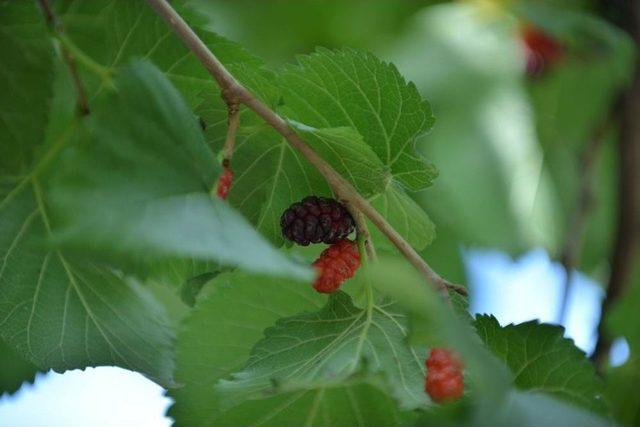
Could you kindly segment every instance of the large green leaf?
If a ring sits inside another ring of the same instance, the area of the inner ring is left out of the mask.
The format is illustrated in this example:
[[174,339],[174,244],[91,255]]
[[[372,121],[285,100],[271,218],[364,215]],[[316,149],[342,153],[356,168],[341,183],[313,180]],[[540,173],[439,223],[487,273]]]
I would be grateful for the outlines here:
[[336,387],[305,390],[283,394],[261,400],[248,401],[225,413],[214,425],[233,427],[242,425],[279,427],[284,426],[379,426],[384,427],[388,426],[409,425],[417,414],[413,412],[400,412],[392,399],[378,389],[366,384],[344,384]]
[[232,406],[244,400],[290,391],[332,387],[338,386],[347,381],[357,381],[361,375],[365,381],[374,376],[373,382],[379,382],[378,376],[384,377],[382,388],[395,397],[405,410],[428,406],[429,400],[424,390],[424,383],[426,354],[424,350],[415,350],[406,343],[406,325],[401,314],[388,305],[371,306],[367,309],[356,308],[347,294],[340,292],[331,296],[329,302],[321,311],[278,320],[274,326],[265,331],[265,338],[256,344],[246,365],[242,370],[233,374],[232,379],[222,381],[217,388],[225,403]]
[[36,177],[29,175],[19,179],[1,179],[0,184],[0,312],[0,337],[23,357],[42,369],[52,368],[56,371],[102,365],[115,365],[141,372],[164,385],[170,384],[172,376],[172,333],[164,313],[147,291],[134,282],[126,280],[120,275],[84,262],[77,263],[60,251],[49,249],[44,243],[51,233],[51,221]]
[[32,163],[35,147],[43,141],[52,89],[53,74],[52,55],[53,49],[44,19],[35,2],[19,2],[2,0],[0,4],[0,92],[2,96],[0,100],[0,173],[18,174]]
[[299,134],[301,134],[309,144],[313,148],[344,177],[354,184],[361,194],[365,197],[382,192],[388,184],[389,177],[384,166],[370,147],[363,143],[362,136],[351,127],[327,128],[316,129],[297,123],[293,123]]
[[435,169],[416,154],[413,149],[415,138],[430,128],[434,122],[429,105],[421,97],[413,84],[408,84],[393,65],[385,63],[372,55],[349,49],[334,51],[319,49],[315,54],[297,57],[299,65],[285,68],[280,79],[285,105],[292,110],[292,118],[308,125],[319,128],[349,126],[358,131],[395,178],[404,185],[417,191],[430,184],[436,175]]
[[176,381],[185,385],[169,392],[176,401],[169,412],[179,426],[200,426],[211,425],[216,416],[217,400],[213,389],[217,380],[243,364],[249,356],[252,345],[262,337],[263,330],[281,317],[289,316],[307,310],[318,310],[324,298],[309,290],[310,286],[297,282],[283,282],[276,279],[249,275],[241,273],[226,273],[218,276],[202,290],[208,295],[199,299],[191,314],[185,320],[178,336],[176,362]]
[[213,155],[206,145],[198,124],[177,92],[163,74],[147,62],[137,62],[121,70],[115,81],[117,92],[107,94],[92,114],[88,124],[89,131],[82,134],[79,146],[69,154],[63,166],[52,197],[62,218],[57,240],[85,250],[93,249],[134,258],[153,260],[180,257],[218,261],[224,264],[277,275],[307,278],[311,276],[309,269],[293,261],[268,244],[242,217],[225,203],[209,194],[218,168]]
[[263,331],[278,319],[306,311],[317,311],[322,305],[326,298],[314,292],[306,284],[295,282],[284,282],[271,278],[252,276],[239,273],[227,273],[219,276],[202,289],[206,296],[199,300],[193,312],[185,321],[178,337],[176,380],[184,386],[169,391],[175,402],[167,414],[175,420],[177,426],[226,426],[249,425],[273,426],[292,425],[397,425],[410,419],[413,414],[399,412],[393,399],[370,385],[343,384],[332,388],[320,387],[286,393],[258,400],[249,400],[229,410],[223,410],[214,388],[217,381],[245,364],[254,343],[263,337]]
[[564,328],[557,326],[539,323],[535,321],[501,327],[495,317],[486,315],[477,316],[475,324],[479,334],[492,351],[507,363],[513,373],[515,385],[520,389],[544,392],[600,413],[607,412],[607,407],[603,397],[604,392],[602,380],[596,375],[595,368],[580,350],[570,340],[563,337]]
[[0,398],[6,393],[11,394],[18,390],[24,382],[32,383],[38,370],[38,368],[18,355],[14,350],[0,339],[0,366],[5,367],[0,370]]

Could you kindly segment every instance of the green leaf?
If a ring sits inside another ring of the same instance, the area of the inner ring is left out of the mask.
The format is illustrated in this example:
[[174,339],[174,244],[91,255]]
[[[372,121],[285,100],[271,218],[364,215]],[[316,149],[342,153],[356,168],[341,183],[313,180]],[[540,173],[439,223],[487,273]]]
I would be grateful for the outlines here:
[[156,301],[161,305],[170,321],[172,330],[176,331],[181,323],[182,319],[190,312],[190,308],[181,298],[180,300],[178,289],[170,284],[164,282],[148,281],[144,281],[143,283],[146,290],[148,290]]
[[392,399],[375,387],[364,384],[346,385],[287,393],[264,399],[248,401],[225,413],[223,417],[216,420],[215,425],[233,427],[243,425],[256,425],[268,427],[295,426],[387,426],[410,425],[415,417],[416,412],[400,412]]
[[[391,183],[384,192],[372,197],[369,199],[373,206],[377,211],[383,215],[399,234],[407,240],[411,246],[418,250],[424,249],[427,246],[432,243],[436,236],[435,226],[425,211],[400,188],[397,184]],[[372,238],[376,245],[383,247],[391,247],[391,243],[389,243],[387,238],[375,226],[371,225],[370,227]]]
[[18,355],[15,351],[2,340],[0,340],[0,366],[5,367],[0,370],[0,398],[7,393],[10,395],[20,389],[23,383],[32,383],[38,370],[38,368]]
[[62,252],[48,248],[45,243],[51,232],[51,221],[45,206],[42,191],[33,173],[23,179],[0,179],[0,337],[23,357],[42,369],[52,368],[57,371],[103,365],[114,365],[141,372],[161,384],[168,385],[172,383],[172,332],[165,314],[149,294],[136,283],[125,279],[120,275],[84,262],[77,263]]
[[208,272],[191,278],[184,282],[181,288],[180,293],[181,298],[184,303],[191,307],[195,306],[197,296],[200,292],[206,283],[214,279],[219,273],[217,272]]
[[350,49],[332,51],[319,48],[315,54],[297,57],[299,65],[285,68],[280,79],[285,105],[293,112],[292,119],[316,128],[351,127],[358,131],[395,178],[405,186],[413,190],[418,190],[430,185],[437,174],[434,167],[426,163],[415,153],[413,146],[416,137],[429,129],[434,122],[428,102],[422,100],[414,85],[408,84],[393,65],[382,62],[373,55]]
[[32,163],[36,146],[42,142],[49,109],[49,100],[52,94],[53,71],[52,56],[53,50],[48,31],[42,14],[34,2],[0,1],[0,91],[1,95],[0,100],[0,173],[18,174]]
[[242,401],[284,392],[338,386],[349,381],[367,381],[380,382],[382,388],[397,399],[402,409],[412,409],[428,406],[429,399],[424,390],[426,352],[422,349],[417,351],[406,344],[406,325],[401,314],[397,313],[390,304],[372,306],[367,310],[356,308],[347,294],[339,292],[330,297],[328,304],[319,312],[299,315],[278,320],[274,326],[265,331],[265,338],[254,347],[246,366],[240,371],[233,374],[232,379],[221,381],[217,388],[225,404],[231,407]]
[[169,257],[171,258],[159,258],[153,262],[129,260],[125,260],[121,266],[124,269],[130,270],[132,275],[138,277],[146,283],[158,283],[177,290],[189,279],[193,277],[220,270],[221,266],[217,262],[209,261],[203,261],[192,258]]
[[314,311],[322,306],[324,298],[311,290],[308,284],[237,273],[222,273],[204,287],[205,297],[199,299],[191,313],[185,320],[178,335],[176,355],[176,381],[185,386],[169,391],[175,402],[167,414],[175,419],[177,426],[205,426],[213,424],[217,417],[224,421],[224,414],[220,414],[214,387],[218,379],[241,367],[249,356],[252,345],[262,337],[264,329],[273,324],[278,318],[290,316],[303,311]]
[[210,260],[254,271],[306,279],[312,275],[309,269],[293,261],[268,244],[241,216],[221,200],[210,195],[218,167],[213,155],[206,146],[198,124],[175,89],[159,71],[147,62],[136,62],[120,71],[115,82],[118,92],[106,94],[100,105],[94,109],[88,124],[89,132],[83,134],[77,148],[70,153],[60,172],[52,198],[62,219],[57,240],[71,246],[139,259],[192,258],[203,261]]
[[576,426],[587,427],[609,427],[613,425],[610,420],[552,398],[543,393],[529,392],[524,392],[513,390],[507,398],[503,410],[497,411],[490,418],[483,420],[489,425],[495,425],[527,427],[549,426],[560,427],[572,427]]
[[367,197],[385,190],[389,177],[385,167],[370,147],[363,143],[362,136],[352,128],[346,127],[317,129],[309,127],[300,123],[290,122],[298,132],[321,157],[329,163],[344,177],[350,181],[363,196]]
[[514,383],[519,389],[540,391],[600,413],[606,413],[607,407],[603,397],[603,384],[597,375],[593,366],[582,351],[577,348],[571,340],[563,337],[564,329],[560,326],[541,324],[535,321],[501,327],[493,316],[481,315],[476,318],[476,329],[489,348],[506,363],[514,374]]
[[331,388],[320,388],[280,394],[259,400],[249,400],[230,410],[222,410],[214,386],[219,379],[242,367],[248,358],[253,344],[263,336],[263,330],[280,318],[291,316],[302,311],[317,311],[322,305],[326,298],[313,292],[308,285],[239,273],[224,273],[206,285],[203,291],[207,296],[197,302],[196,306],[184,323],[178,338],[176,380],[185,386],[169,391],[175,402],[167,414],[175,420],[176,427],[193,426],[226,426],[249,425],[277,426],[288,425],[370,425],[391,426],[405,423],[413,418],[413,413],[399,412],[393,400],[373,386],[346,384]]

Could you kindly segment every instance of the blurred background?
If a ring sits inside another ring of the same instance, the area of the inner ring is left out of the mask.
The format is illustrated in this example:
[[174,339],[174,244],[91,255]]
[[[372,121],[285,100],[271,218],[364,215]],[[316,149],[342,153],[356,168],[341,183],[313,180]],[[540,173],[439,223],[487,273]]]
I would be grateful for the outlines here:
[[[639,101],[632,93],[640,18],[629,13],[636,1],[586,0],[525,1],[519,0],[432,1],[386,0],[321,1],[317,0],[223,1],[191,0],[190,5],[206,17],[210,29],[242,44],[275,67],[295,60],[295,55],[312,52],[316,46],[361,48],[395,64],[407,79],[413,81],[432,106],[436,120],[435,128],[416,143],[418,151],[438,167],[440,174],[433,187],[411,196],[428,212],[437,228],[437,240],[422,254],[444,277],[471,287],[471,311],[494,314],[503,325],[535,319],[563,325],[579,347],[600,360],[613,379],[625,376],[627,383],[617,384],[609,397],[618,420],[629,425],[640,425],[640,401],[626,393],[624,387],[640,384],[640,363],[631,356],[624,319],[634,319],[640,298],[616,299],[607,289],[628,289],[640,297],[640,256],[633,249],[638,240],[639,165],[631,160],[640,143],[640,136],[629,133],[628,109]],[[59,374],[38,372],[33,385],[24,385],[17,393],[0,397],[0,426],[163,426],[171,423],[163,414],[169,402],[159,387],[139,375],[116,368],[100,368]],[[598,328],[603,304],[610,316],[598,341]],[[11,382],[11,372],[2,371],[3,381]],[[14,371],[34,369],[26,363]]]

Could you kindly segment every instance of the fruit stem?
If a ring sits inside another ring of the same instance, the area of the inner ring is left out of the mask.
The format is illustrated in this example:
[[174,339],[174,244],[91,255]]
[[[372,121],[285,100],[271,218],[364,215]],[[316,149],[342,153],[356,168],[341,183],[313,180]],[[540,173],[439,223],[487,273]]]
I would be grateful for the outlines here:
[[235,142],[237,129],[240,121],[239,104],[235,101],[228,100],[223,93],[222,97],[227,104],[228,112],[228,125],[225,143],[223,150],[223,165],[229,168],[234,151]]
[[356,224],[356,234],[362,260],[367,259],[373,261],[377,261],[377,256],[366,221],[364,214],[360,211],[354,208],[349,204],[347,204],[348,209],[352,215]]
[[360,260],[361,266],[365,266],[367,263],[369,258],[365,247],[365,240],[362,236],[361,234],[357,234],[357,241],[358,251],[360,256]]

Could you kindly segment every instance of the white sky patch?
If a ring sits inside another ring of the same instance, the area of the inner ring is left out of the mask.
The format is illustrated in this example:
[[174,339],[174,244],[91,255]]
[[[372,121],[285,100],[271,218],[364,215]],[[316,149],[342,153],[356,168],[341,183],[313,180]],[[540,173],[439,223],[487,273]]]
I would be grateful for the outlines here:
[[38,375],[34,385],[24,385],[16,395],[0,397],[0,427],[8,427],[168,427],[172,423],[164,415],[171,400],[163,395],[164,391],[161,387],[137,373],[114,367],[89,368],[84,371],[76,370],[60,374],[51,372]]
[[[503,326],[512,323],[516,324],[535,319],[548,323],[557,323],[565,277],[565,272],[559,263],[551,262],[545,250],[535,249],[514,260],[503,252],[488,250],[469,250],[465,252],[465,258],[471,291],[470,309],[472,313],[484,313],[493,314]],[[600,315],[600,304],[604,294],[600,286],[585,275],[575,272],[571,290],[568,299],[565,336],[573,339],[578,347],[589,354],[593,351],[596,340],[596,330]]]

